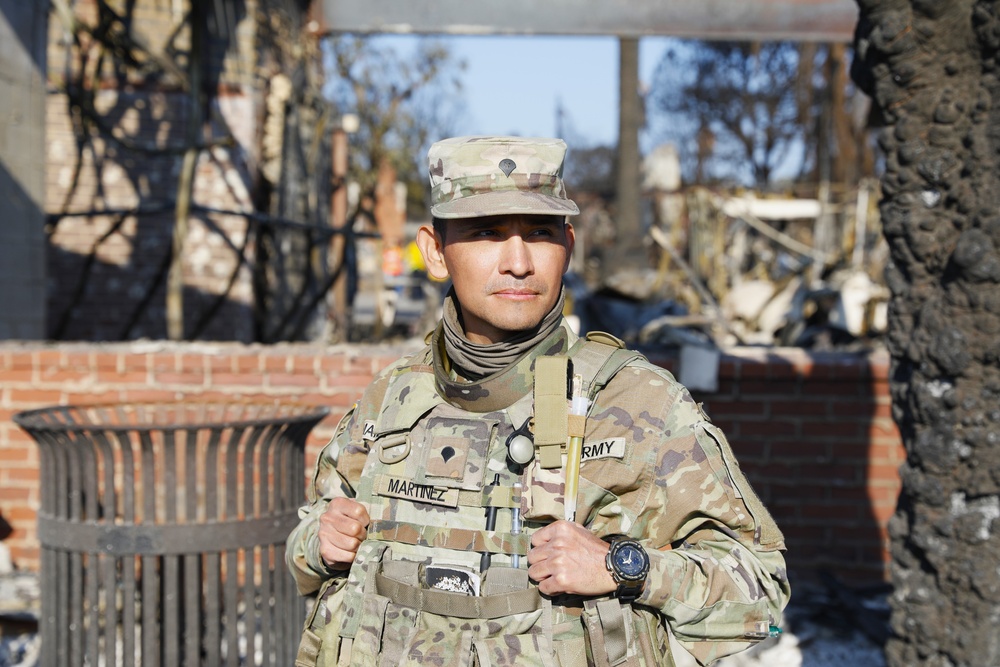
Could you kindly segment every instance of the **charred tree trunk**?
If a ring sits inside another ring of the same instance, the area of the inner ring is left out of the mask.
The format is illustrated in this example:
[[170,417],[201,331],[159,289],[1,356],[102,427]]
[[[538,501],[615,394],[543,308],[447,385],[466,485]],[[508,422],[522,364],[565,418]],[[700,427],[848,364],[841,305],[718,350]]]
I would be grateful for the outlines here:
[[886,125],[880,141],[886,157],[881,213],[893,260],[886,276],[893,293],[889,342],[892,359],[893,414],[902,432],[908,456],[901,470],[903,486],[897,511],[890,524],[893,562],[892,636],[886,648],[890,667],[1000,665],[1000,385],[1000,254],[1000,171],[1000,71],[997,58],[1000,35],[997,0],[859,0],[860,11],[854,79],[872,95]]

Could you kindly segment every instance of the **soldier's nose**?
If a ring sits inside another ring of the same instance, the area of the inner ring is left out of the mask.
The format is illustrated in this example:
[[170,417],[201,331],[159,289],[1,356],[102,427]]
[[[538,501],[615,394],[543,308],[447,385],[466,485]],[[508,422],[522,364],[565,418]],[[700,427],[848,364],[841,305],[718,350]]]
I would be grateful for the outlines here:
[[533,266],[531,261],[530,252],[528,245],[520,235],[515,234],[504,241],[500,269],[502,273],[508,273],[512,275],[521,276],[528,275],[533,272]]

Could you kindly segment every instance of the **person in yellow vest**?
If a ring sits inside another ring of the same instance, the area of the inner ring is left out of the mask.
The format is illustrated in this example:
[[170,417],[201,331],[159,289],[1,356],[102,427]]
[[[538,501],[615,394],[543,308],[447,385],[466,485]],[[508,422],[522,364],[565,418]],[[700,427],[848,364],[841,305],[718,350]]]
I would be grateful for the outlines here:
[[724,436],[674,377],[606,334],[574,335],[562,316],[565,297],[562,282],[573,249],[574,231],[567,219],[579,211],[566,194],[562,176],[566,145],[558,139],[482,136],[447,139],[432,145],[428,156],[433,223],[419,229],[417,241],[430,276],[453,281],[441,320],[424,349],[391,365],[374,380],[319,457],[299,526],[289,535],[286,559],[301,593],[317,599],[303,633],[296,665],[483,665],[674,665],[668,631],[704,665],[775,634],[789,594],[782,535],[743,475]]

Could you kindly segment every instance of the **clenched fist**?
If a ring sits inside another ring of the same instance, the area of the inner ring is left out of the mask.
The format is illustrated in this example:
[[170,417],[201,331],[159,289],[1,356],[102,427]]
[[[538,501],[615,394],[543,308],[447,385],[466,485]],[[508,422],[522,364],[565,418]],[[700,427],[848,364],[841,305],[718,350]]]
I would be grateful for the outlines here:
[[325,512],[320,516],[318,532],[320,555],[328,567],[335,569],[346,569],[352,564],[362,541],[366,538],[370,517],[365,507],[354,499],[337,497],[330,500]]
[[609,545],[582,526],[568,521],[557,521],[539,530],[532,535],[531,548],[527,556],[529,577],[538,583],[540,592],[549,595],[556,595],[565,593],[590,596],[606,594],[616,590],[617,586],[606,566],[605,557],[609,549]]

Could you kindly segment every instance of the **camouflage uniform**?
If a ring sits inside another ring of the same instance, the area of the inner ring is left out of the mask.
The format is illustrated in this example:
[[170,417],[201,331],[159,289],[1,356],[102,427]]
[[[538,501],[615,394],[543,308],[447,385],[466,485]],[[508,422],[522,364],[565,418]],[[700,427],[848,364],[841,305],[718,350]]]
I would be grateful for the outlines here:
[[[390,366],[379,375],[343,421],[320,456],[300,524],[288,539],[287,560],[301,593],[319,595],[305,632],[297,664],[308,665],[646,665],[673,665],[666,628],[704,664],[765,638],[788,598],[782,536],[741,473],[724,436],[669,373],[633,353],[616,352],[602,343],[583,343],[564,324],[504,370],[475,382],[461,381],[449,370],[440,325],[425,349]],[[642,541],[651,560],[643,594],[630,605],[607,597],[543,596],[526,576],[531,533],[563,516],[563,468],[545,468],[539,455],[523,469],[507,460],[506,439],[534,414],[534,367],[541,356],[567,355],[582,367],[593,367],[585,379],[593,399],[585,427],[577,520],[599,536],[624,532]],[[322,562],[317,545],[318,519],[333,496],[355,497],[366,505],[372,521],[350,572],[333,572]],[[436,566],[448,573],[470,573],[440,590],[430,584]],[[512,534],[512,507],[520,508],[524,528]],[[493,554],[486,575],[478,579],[481,552]],[[484,509],[496,507],[496,526],[487,531]],[[595,357],[619,362],[596,364]]]

